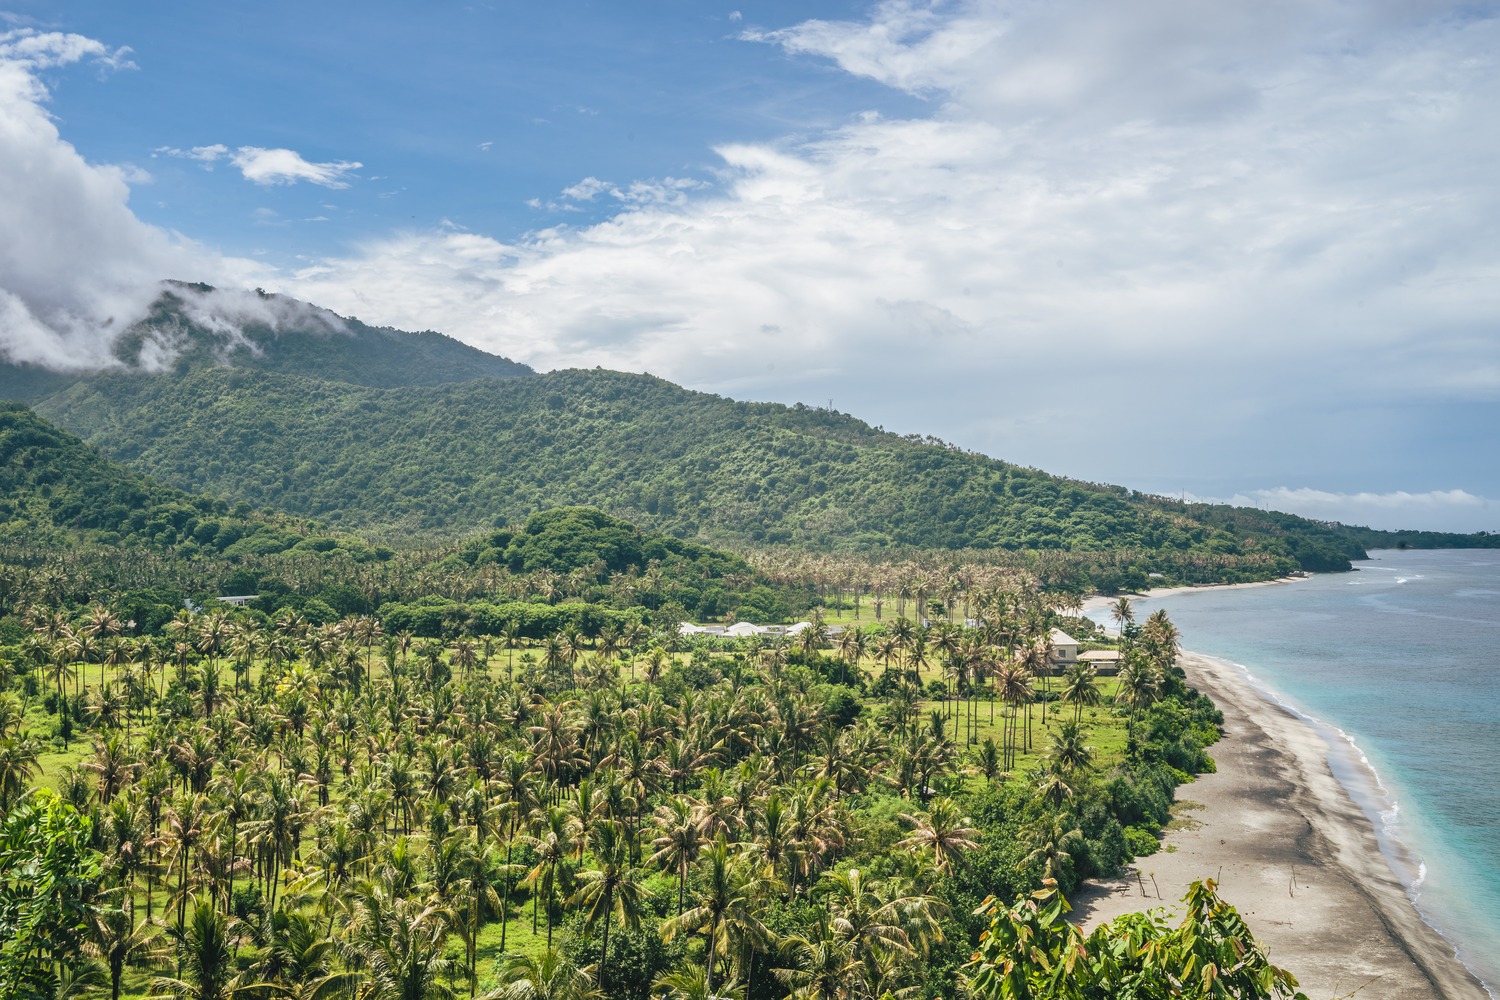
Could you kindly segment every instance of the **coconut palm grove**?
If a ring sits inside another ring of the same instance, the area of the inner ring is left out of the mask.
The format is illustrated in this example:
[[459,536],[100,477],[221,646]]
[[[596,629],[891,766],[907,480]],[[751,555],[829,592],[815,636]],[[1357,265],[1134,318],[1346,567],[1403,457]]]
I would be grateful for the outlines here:
[[[320,623],[291,608],[180,610],[150,636],[102,602],[79,613],[30,604],[6,660],[7,696],[0,702],[4,965],[8,995],[395,997],[840,997],[1018,995],[1051,979],[1080,936],[1061,918],[1066,890],[1154,849],[1177,784],[1209,766],[1217,713],[1173,672],[1177,633],[1161,614],[1134,628],[1123,600],[1125,667],[1108,681],[1084,666],[1053,677],[1047,665],[1049,630],[1062,621],[1055,600],[1020,581],[972,596],[984,624],[896,618],[845,624],[834,641],[818,618],[793,641],[678,640],[641,613],[591,631],[571,624],[531,640],[508,621],[497,632],[420,637],[363,614]],[[1239,954],[1249,937],[1204,890],[1188,933],[1144,923],[1100,930],[1079,990],[1167,981],[1155,958],[1164,946]]]

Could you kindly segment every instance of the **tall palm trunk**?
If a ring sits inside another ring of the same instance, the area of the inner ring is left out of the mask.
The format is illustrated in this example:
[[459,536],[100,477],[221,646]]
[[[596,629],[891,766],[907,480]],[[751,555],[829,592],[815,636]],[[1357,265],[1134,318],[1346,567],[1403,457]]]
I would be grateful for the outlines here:
[[605,913],[599,965],[599,984],[602,990],[604,987],[606,966],[608,955],[608,945],[612,911],[612,903],[613,889],[607,889],[605,895]]
[[513,823],[511,834],[507,840],[505,877],[502,882],[503,886],[501,914],[502,926],[500,947],[502,954],[505,950],[509,919],[509,902],[511,882],[511,867],[515,833],[515,823]]

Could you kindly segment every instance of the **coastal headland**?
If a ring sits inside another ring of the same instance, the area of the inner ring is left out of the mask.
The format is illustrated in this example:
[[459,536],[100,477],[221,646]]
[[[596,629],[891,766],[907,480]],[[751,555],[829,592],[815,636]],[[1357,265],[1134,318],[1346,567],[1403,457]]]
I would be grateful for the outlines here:
[[1329,768],[1327,742],[1308,723],[1263,697],[1234,665],[1187,652],[1180,660],[1190,683],[1212,698],[1225,715],[1225,738],[1212,749],[1218,770],[1178,789],[1178,823],[1165,837],[1164,851],[1142,859],[1122,877],[1087,887],[1076,896],[1073,918],[1087,929],[1121,914],[1155,905],[1172,909],[1194,880],[1216,879],[1221,895],[1238,909],[1268,950],[1272,961],[1295,973],[1309,998],[1357,996],[1363,1000],[1414,1000],[1436,998],[1484,1000],[1485,988],[1455,957],[1453,947],[1422,919],[1382,855],[1372,825]]

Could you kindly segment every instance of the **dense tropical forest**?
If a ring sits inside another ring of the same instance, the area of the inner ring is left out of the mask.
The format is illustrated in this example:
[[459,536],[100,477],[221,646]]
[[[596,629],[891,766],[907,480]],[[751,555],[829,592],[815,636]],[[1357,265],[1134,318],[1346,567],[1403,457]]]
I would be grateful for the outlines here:
[[[1218,712],[1182,683],[1176,631],[1160,613],[1136,628],[1127,600],[1115,605],[1124,668],[1108,680],[1082,665],[1059,677],[1049,664],[1052,627],[1092,628],[1026,584],[971,596],[983,628],[908,620],[832,632],[817,619],[793,639],[695,640],[633,620],[564,626],[533,641],[507,629],[498,644],[473,635],[424,640],[373,615],[315,625],[290,608],[184,610],[150,631],[103,603],[76,610],[31,604],[18,616],[25,628],[0,656],[0,980],[12,996],[347,997],[823,997],[1068,995],[1165,984],[1199,960],[1237,956],[1241,996],[1287,994],[1295,982],[1269,967],[1241,923],[1203,887],[1181,930],[1127,920],[1097,931],[1088,947],[1059,921],[1062,891],[1155,849],[1178,783],[1211,766]],[[1055,992],[1058,962],[1080,947],[1097,958]],[[1036,944],[1013,952],[1014,934]]]

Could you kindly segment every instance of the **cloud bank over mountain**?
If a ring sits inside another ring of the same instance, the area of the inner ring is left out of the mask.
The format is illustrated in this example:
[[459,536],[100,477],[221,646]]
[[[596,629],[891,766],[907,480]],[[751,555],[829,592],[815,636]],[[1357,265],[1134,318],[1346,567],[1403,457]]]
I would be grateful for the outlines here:
[[[167,275],[224,281],[235,273],[368,322],[438,330],[541,368],[593,365],[654,372],[691,386],[747,397],[827,403],[902,431],[931,432],[987,453],[1073,475],[1171,493],[1228,496],[1271,481],[1331,495],[1436,491],[1500,497],[1500,474],[1468,459],[1500,434],[1500,245],[1492,231],[1500,206],[1490,167],[1500,156],[1500,22],[1484,7],[1421,3],[1192,3],[1158,0],[1122,7],[1092,0],[1040,4],[966,0],[954,3],[883,2],[857,20],[734,28],[743,43],[868,79],[925,102],[925,115],[885,116],[873,110],[826,131],[717,146],[717,188],[660,177],[620,178],[595,170],[555,194],[556,205],[617,203],[604,222],[511,234],[448,226],[383,232],[333,254],[259,270],[143,225],[130,214],[124,169],[84,163],[48,120],[33,65],[0,57],[6,164],[14,151],[47,161],[48,190],[0,212],[0,233],[53,229],[58,243],[33,258],[0,260],[6,351],[38,361],[73,356],[108,336],[107,319],[130,311],[133,287]],[[189,158],[239,164],[233,149],[289,154],[266,164],[261,180],[346,184],[354,162],[311,163],[289,150],[219,145],[187,148]],[[1429,504],[1441,527],[1492,527],[1492,509]],[[107,48],[27,41],[56,59],[105,59]],[[6,187],[36,185],[35,174],[11,173]]]
[[[825,401],[908,430],[935,429],[969,446],[1076,474],[1202,489],[1242,464],[1274,460],[1265,442],[1298,449],[1308,482],[1355,457],[1351,477],[1389,474],[1373,460],[1398,410],[1493,402],[1500,391],[1499,247],[1490,231],[1500,196],[1485,167],[1497,158],[1497,21],[1433,5],[1223,4],[955,4],[884,3],[864,22],[812,22],[746,37],[929,97],[932,115],[891,121],[873,114],[812,138],[720,147],[723,191],[627,208],[603,224],[505,239],[460,230],[397,233],[292,275],[284,287],[335,308],[398,323],[435,323],[465,339],[543,367],[581,363],[643,369],[732,394]],[[1105,436],[1122,418],[1168,420],[1189,411],[1190,427],[1161,434],[1163,447],[1113,458]],[[1361,416],[1379,397],[1384,417]]]
[[149,175],[131,165],[89,164],[60,134],[46,107],[48,96],[42,72],[86,61],[103,73],[134,69],[127,49],[111,49],[98,41],[71,34],[22,28],[0,34],[0,250],[0,358],[62,370],[96,367],[107,359],[110,344],[126,326],[141,316],[158,293],[160,279],[185,273],[229,282],[253,276],[253,266],[208,252],[184,238],[142,223],[129,208],[130,184],[149,180]]

